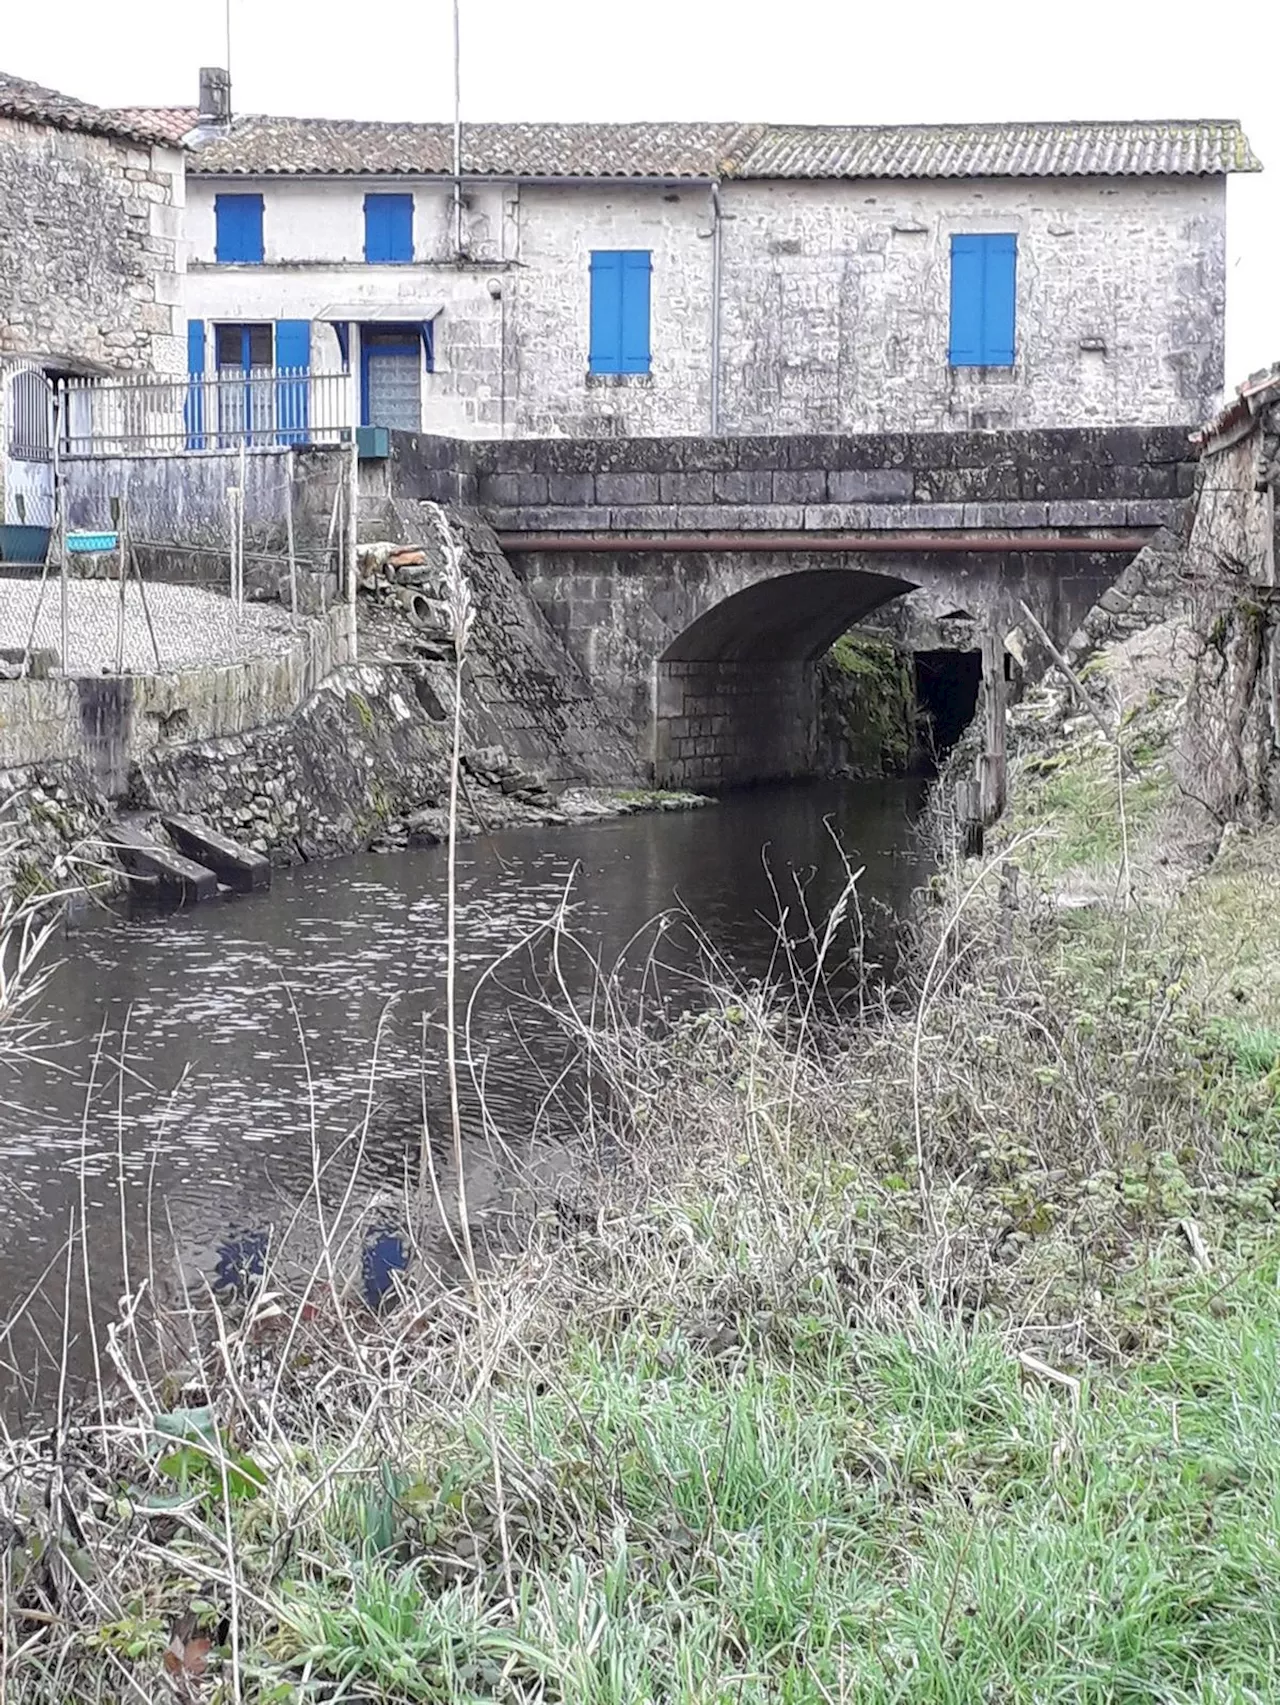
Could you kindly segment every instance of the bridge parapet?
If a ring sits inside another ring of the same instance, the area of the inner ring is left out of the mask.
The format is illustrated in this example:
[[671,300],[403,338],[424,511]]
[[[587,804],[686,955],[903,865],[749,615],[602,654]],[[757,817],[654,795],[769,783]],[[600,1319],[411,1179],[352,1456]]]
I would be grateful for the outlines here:
[[396,435],[393,478],[416,495],[478,507],[505,534],[645,534],[749,532],[1128,530],[1168,526],[1194,487],[1195,463],[1187,427],[1133,427],[1045,431],[696,438],[453,440]]

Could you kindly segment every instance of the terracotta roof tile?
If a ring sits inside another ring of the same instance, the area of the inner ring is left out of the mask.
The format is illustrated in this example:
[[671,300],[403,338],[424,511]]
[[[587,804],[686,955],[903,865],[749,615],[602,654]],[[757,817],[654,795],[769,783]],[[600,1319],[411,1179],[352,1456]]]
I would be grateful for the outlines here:
[[0,72],[0,115],[65,129],[147,143],[168,142],[173,140],[144,113],[99,108],[28,80]]
[[[756,124],[466,124],[463,133],[463,164],[466,175],[531,178],[897,178],[1200,175],[1261,169],[1236,121],[1172,121],[857,127],[805,127]],[[454,166],[450,125],[248,116],[236,119],[228,132],[200,143],[190,169],[199,175],[344,174],[448,175]]]
[[196,127],[199,119],[199,110],[193,107],[137,107],[112,109],[112,115],[144,128],[149,127],[176,146]]
[[[729,124],[493,124],[465,125],[463,133],[464,168],[468,175],[536,177],[655,177],[688,178],[721,176],[758,137],[761,128]],[[229,132],[202,143],[191,169],[200,174],[328,174],[393,173],[447,175],[453,170],[453,134],[451,125],[245,116],[235,120]]]
[[742,175],[769,178],[913,178],[1197,175],[1255,171],[1261,168],[1237,122],[1226,120],[1139,122],[1088,122],[881,127],[861,129],[833,127],[771,127],[743,164]]

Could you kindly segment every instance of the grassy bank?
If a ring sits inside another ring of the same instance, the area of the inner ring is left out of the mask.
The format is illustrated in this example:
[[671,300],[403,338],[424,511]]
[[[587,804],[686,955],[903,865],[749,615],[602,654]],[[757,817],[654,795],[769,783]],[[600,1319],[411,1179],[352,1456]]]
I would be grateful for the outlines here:
[[[591,1095],[573,1102],[584,1182],[450,1292],[414,1279],[400,1303],[377,1318],[334,1291],[326,1259],[302,1288],[275,1277],[239,1305],[190,1297],[187,1324],[204,1357],[178,1388],[122,1325],[114,1350],[129,1390],[50,1443],[15,1441],[0,1488],[5,1700],[244,1700],[681,1702],[1273,1700],[1280,1636],[1280,1249],[1280,1050],[1273,836],[1205,848],[1182,814],[1170,766],[1177,682],[1120,710],[1122,752],[1047,699],[1024,716],[1015,744],[1015,814],[988,864],[951,869],[922,916],[915,977],[901,1002],[843,998],[800,971],[776,989],[738,986],[713,955],[689,1016],[658,1033],[623,982],[604,978],[586,1015],[545,990],[591,1075]],[[834,957],[857,933],[853,899],[826,928]],[[442,1202],[466,1264],[460,1199]]]

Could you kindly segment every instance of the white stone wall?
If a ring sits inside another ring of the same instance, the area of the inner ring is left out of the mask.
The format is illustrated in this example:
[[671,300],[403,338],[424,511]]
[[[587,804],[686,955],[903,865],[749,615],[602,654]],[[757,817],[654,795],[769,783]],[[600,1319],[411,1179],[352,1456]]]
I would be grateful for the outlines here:
[[[364,199],[370,193],[414,195],[414,258],[416,263],[452,262],[454,243],[451,185],[438,180],[392,175],[379,177],[224,179],[193,177],[188,182],[188,232],[193,269],[215,263],[215,197],[221,193],[261,193],[264,198],[264,250],[267,265],[364,265]],[[494,184],[467,188],[464,206],[464,241],[468,254],[478,261],[500,260],[504,252],[504,205],[509,193]]]
[[[712,246],[710,238],[710,191],[705,187],[622,185],[606,187],[521,187],[519,203],[519,263],[509,336],[515,428],[521,435],[668,435],[706,431],[709,423]],[[591,251],[598,249],[637,249],[651,252],[651,375],[590,376],[588,372]]]
[[[733,433],[1181,423],[1206,416],[1221,390],[1225,283],[1225,180],[1157,179],[732,183],[723,186],[720,429]],[[706,185],[484,185],[468,189],[465,228],[469,259],[455,263],[449,185],[398,177],[361,180],[193,179],[189,186],[191,250],[186,313],[211,322],[323,317],[337,303],[416,319],[435,308],[435,373],[424,377],[424,430],[457,435],[683,435],[710,430],[713,253],[711,192]],[[1015,231],[1019,237],[1017,362],[1013,369],[953,369],[947,364],[950,236],[957,231]],[[589,255],[594,248],[643,248],[652,251],[652,375],[589,376]],[[364,196],[370,188],[416,194],[415,265],[371,269],[362,262]],[[264,193],[266,266],[213,265],[213,198],[220,190]],[[324,330],[313,337],[317,366],[337,364],[337,339]]]
[[[724,193],[723,415],[728,430],[744,432],[926,429],[977,426],[1036,427],[1193,421],[1207,414],[1222,383],[1225,288],[1225,179],[1149,179],[728,184]],[[947,364],[950,237],[954,232],[1014,232],[1018,235],[1017,361],[1010,370],[952,368]]]
[[[461,267],[453,262],[454,231],[451,187],[438,181],[398,178],[300,180],[188,180],[191,253],[187,289],[187,316],[216,324],[312,318],[312,362],[319,371],[338,371],[341,359],[337,337],[325,320],[434,320],[435,371],[423,374],[423,428],[434,433],[471,437],[501,435],[505,429],[503,338],[507,268],[503,260],[515,247],[515,191],[487,185],[467,192],[463,226],[469,260]],[[414,194],[414,265],[370,266],[363,261],[365,196],[368,192]],[[263,193],[265,265],[218,266],[215,262],[215,197],[219,193]],[[350,356],[358,371],[360,355],[359,331],[352,330]],[[207,340],[207,362],[213,365],[213,338]]]

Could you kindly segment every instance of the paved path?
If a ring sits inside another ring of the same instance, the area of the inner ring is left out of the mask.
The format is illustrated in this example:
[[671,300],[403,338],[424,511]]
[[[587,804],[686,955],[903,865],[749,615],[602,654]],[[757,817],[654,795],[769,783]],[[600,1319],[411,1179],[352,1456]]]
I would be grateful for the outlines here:
[[[148,582],[146,595],[164,670],[284,652],[294,634],[288,613],[273,604],[246,604],[238,620],[230,597],[203,588]],[[69,606],[67,673],[96,674],[115,668],[119,603],[119,585],[96,581],[71,580],[68,584]],[[37,580],[0,580],[0,648],[23,648],[27,642],[40,591]],[[156,664],[138,587],[131,582],[126,595],[123,656],[126,671],[154,672]],[[61,652],[59,584],[53,578],[45,591],[37,623],[34,646]]]

